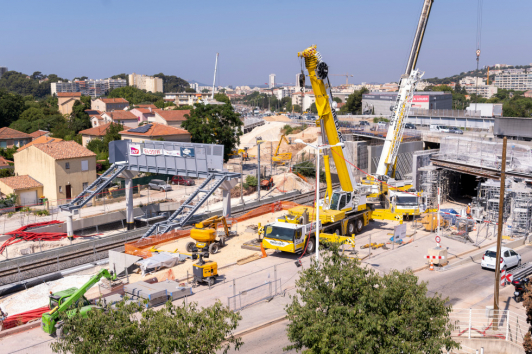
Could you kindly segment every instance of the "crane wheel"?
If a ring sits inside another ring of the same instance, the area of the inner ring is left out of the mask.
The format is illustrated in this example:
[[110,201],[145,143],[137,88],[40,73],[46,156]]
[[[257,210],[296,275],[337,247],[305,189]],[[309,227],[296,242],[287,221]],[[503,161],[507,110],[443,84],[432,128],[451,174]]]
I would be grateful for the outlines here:
[[190,253],[194,251],[195,247],[195,242],[188,242],[186,246],[186,251]]
[[311,253],[314,252],[315,248],[315,246],[316,242],[314,237],[310,237],[308,241],[307,247],[306,250],[307,253]]
[[216,243],[212,243],[209,247],[209,253],[211,254],[215,254],[217,253],[219,249],[219,245]]
[[362,218],[359,218],[355,220],[355,230],[357,234],[361,233],[362,230],[364,225]]
[[347,226],[347,235],[345,236],[350,236],[354,234],[358,234],[358,231],[356,229],[356,221],[350,221]]

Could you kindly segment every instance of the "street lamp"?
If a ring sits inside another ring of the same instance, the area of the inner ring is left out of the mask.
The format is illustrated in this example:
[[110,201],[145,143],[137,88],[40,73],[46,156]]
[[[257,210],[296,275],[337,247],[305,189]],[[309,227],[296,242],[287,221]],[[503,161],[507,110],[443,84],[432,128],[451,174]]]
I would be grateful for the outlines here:
[[319,262],[319,222],[320,224],[319,215],[319,210],[320,190],[319,186],[320,182],[319,181],[320,171],[319,166],[320,154],[320,150],[321,150],[333,147],[344,147],[344,143],[340,142],[334,145],[315,145],[307,143],[300,139],[297,139],[293,142],[297,143],[301,143],[306,145],[316,150],[317,151],[316,170],[316,179],[317,183],[316,194],[316,227],[315,231],[316,235],[316,261]]

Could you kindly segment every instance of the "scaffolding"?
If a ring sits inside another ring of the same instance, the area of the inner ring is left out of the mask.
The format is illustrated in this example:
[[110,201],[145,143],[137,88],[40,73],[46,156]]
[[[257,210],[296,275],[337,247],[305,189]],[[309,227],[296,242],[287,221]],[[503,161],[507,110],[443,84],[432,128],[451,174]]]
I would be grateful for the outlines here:
[[[502,142],[456,137],[446,137],[441,139],[440,150],[438,156],[439,159],[476,167],[500,170],[502,161]],[[532,173],[532,153],[530,147],[525,145],[515,144],[513,142],[508,144],[507,149],[507,162],[506,171],[526,173]]]
[[442,204],[446,201],[449,194],[449,181],[448,172],[445,170],[432,165],[418,168],[420,179],[420,184],[422,196],[426,202],[426,209],[438,209],[438,188],[440,188],[440,200]]

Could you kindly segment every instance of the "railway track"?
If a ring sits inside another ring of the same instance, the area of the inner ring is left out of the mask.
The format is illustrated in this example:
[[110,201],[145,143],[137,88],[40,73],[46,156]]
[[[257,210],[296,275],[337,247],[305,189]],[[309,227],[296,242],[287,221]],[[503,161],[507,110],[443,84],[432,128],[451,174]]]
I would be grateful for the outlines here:
[[[83,257],[104,253],[117,248],[123,247],[125,242],[123,240],[92,247],[65,255],[58,256],[32,263],[18,266],[0,271],[0,279],[7,277],[14,276],[22,273],[35,271],[41,268],[58,266],[58,270],[66,268],[60,268],[60,264],[66,262]],[[285,201],[291,201],[303,204],[312,203],[314,200],[315,191],[310,191],[312,192],[303,193],[299,195],[289,197],[281,200]],[[134,236],[127,239],[127,242],[133,242],[141,238],[150,226],[146,226],[141,228],[136,229],[135,232],[138,232],[138,236]],[[257,207],[248,207],[238,212],[232,213],[232,216],[240,216],[256,208]],[[182,229],[192,229],[192,224]],[[325,188],[321,188],[320,193],[325,192]],[[101,258],[107,258],[108,256],[104,254]],[[340,184],[335,184],[333,188],[338,186]],[[0,285],[7,285],[8,283]]]

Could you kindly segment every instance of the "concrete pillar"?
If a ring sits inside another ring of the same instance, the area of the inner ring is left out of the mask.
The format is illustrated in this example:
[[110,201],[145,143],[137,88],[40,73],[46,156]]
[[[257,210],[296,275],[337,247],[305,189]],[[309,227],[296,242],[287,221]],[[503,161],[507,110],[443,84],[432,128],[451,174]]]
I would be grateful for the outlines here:
[[126,206],[126,220],[127,230],[130,230],[134,229],[133,207],[133,183],[132,179],[139,173],[134,171],[125,170],[121,175],[125,180],[125,184]]
[[130,230],[134,229],[133,208],[133,183],[132,178],[126,178],[125,180],[125,184],[126,206],[126,218],[127,230]]
[[223,193],[223,216],[228,217],[232,216],[231,215],[231,199],[230,192],[233,187],[235,187],[238,181],[237,178],[235,178],[224,182],[220,185],[220,189],[222,189]]
[[72,211],[69,211],[67,215],[67,235],[68,237],[73,236],[73,216]]

